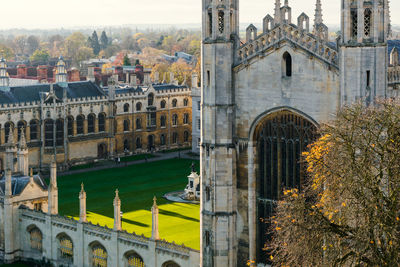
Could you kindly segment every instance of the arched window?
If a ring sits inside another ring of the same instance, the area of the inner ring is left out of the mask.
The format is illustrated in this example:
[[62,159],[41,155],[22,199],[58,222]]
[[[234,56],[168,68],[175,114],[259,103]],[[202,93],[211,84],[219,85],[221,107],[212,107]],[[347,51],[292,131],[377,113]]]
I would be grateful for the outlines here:
[[142,125],[141,120],[142,119],[138,118],[136,120],[136,129],[138,130],[142,129]]
[[38,138],[38,121],[36,120],[31,120],[29,124],[30,126],[30,140],[37,140]]
[[351,37],[354,39],[356,39],[358,34],[358,11],[355,7],[353,10],[352,8],[350,12],[351,14]]
[[123,107],[123,111],[126,113],[129,112],[129,104],[127,103],[125,103]]
[[184,131],[184,142],[188,142],[189,140],[189,133],[186,131]]
[[84,134],[84,116],[82,115],[78,115],[76,120],[77,128],[77,134]]
[[30,245],[31,249],[35,251],[42,252],[42,242],[43,236],[42,238],[42,233],[38,227],[34,226],[29,229],[28,230],[30,237]]
[[188,100],[186,97],[183,101],[184,106],[188,106]]
[[168,261],[164,263],[163,262],[162,267],[179,267],[181,266],[176,263],[177,262],[172,261]]
[[153,106],[154,100],[154,94],[152,93],[151,92],[148,96],[148,106]]
[[136,149],[138,149],[142,148],[142,144],[141,139],[139,136],[137,139],[136,137]]
[[291,55],[287,52],[286,51],[283,55],[283,70],[284,76],[289,77],[293,76],[292,75],[292,59]]
[[183,119],[183,124],[188,124],[189,122],[189,114],[185,113]]
[[160,104],[160,108],[163,109],[166,107],[166,101],[164,100],[162,100]]
[[131,150],[130,149],[129,141],[126,139],[124,141],[124,152]]
[[177,144],[178,142],[178,133],[174,132],[172,136],[172,142],[173,144]]
[[163,134],[161,134],[160,139],[160,145],[165,145],[166,144],[165,139],[165,135]]
[[173,99],[172,102],[172,107],[177,107],[177,99]]
[[62,119],[58,119],[56,122],[56,145],[59,146],[63,146],[64,144],[64,120]]
[[219,11],[218,14],[218,29],[221,34],[224,32],[224,25],[225,21],[224,18],[224,13],[223,11]]
[[17,123],[18,135],[18,141],[19,141],[21,137],[21,133],[22,129],[24,130],[24,134],[26,138],[26,122],[22,121],[20,121]]
[[57,237],[58,241],[58,246],[59,244],[58,251],[58,260],[62,261],[68,264],[72,264],[73,262],[73,255],[74,257],[73,250],[73,244],[72,240],[69,236],[65,234],[62,234]]
[[141,256],[135,252],[131,251],[132,252],[127,252],[124,257],[126,262],[126,266],[129,267],[145,267],[144,262]]
[[177,114],[173,114],[172,119],[172,125],[175,126],[178,124],[178,115]]
[[8,140],[9,134],[10,133],[10,129],[14,129],[14,124],[11,122],[6,122],[4,126],[5,128],[5,141],[7,144]]
[[372,19],[372,13],[370,9],[368,7],[364,12],[364,33],[365,37],[370,37],[372,28],[371,29]]
[[129,124],[130,126],[129,120],[124,120],[123,126],[124,130],[125,131],[129,131],[129,127],[130,129]]
[[69,136],[73,136],[74,134],[74,118],[72,116],[68,116],[67,119],[68,137]]
[[270,226],[269,222],[274,211],[276,201],[280,200],[284,188],[300,188],[304,178],[304,165],[301,161],[302,152],[306,150],[307,146],[315,140],[316,128],[310,121],[290,111],[282,111],[267,116],[258,124],[253,138],[257,146],[256,160],[259,166],[257,174],[258,208],[257,218],[264,218],[263,222],[259,220],[257,231],[257,262],[266,263],[268,255],[264,249],[264,245],[267,241],[269,237],[267,234]]
[[54,146],[54,121],[50,119],[45,121],[45,145],[46,147],[50,147]]
[[90,262],[91,266],[96,267],[107,267],[107,261],[108,255],[106,250],[101,244],[96,242],[92,246],[91,244],[90,253]]
[[166,127],[166,116],[162,115],[160,118],[160,127]]
[[105,115],[104,113],[100,113],[98,116],[98,128],[99,132],[104,132],[105,130]]
[[88,121],[88,133],[94,133],[95,131],[95,114],[89,114],[87,119]]
[[141,102],[138,102],[136,105],[136,111],[141,111],[142,106]]

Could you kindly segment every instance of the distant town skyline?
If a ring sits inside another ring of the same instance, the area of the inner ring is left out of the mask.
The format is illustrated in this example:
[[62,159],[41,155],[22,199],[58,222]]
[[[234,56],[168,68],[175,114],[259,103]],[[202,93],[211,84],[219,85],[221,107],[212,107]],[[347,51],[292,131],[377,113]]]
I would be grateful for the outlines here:
[[[46,29],[55,28],[64,28],[94,26],[113,26],[139,24],[192,24],[201,22],[201,0],[153,0],[149,1],[133,0],[116,0],[112,1],[106,0],[73,0],[57,2],[53,0],[15,0],[4,3],[0,29],[21,28],[31,29],[38,28]],[[268,13],[273,15],[274,0],[240,0],[240,23],[261,23],[262,18]],[[334,0],[322,0],[324,15],[324,22],[329,25],[340,25],[340,1]],[[294,21],[304,11],[313,21],[316,0],[290,0],[289,5],[293,8],[292,15]],[[400,1],[391,1],[392,24],[400,24],[400,16],[395,16],[400,10]]]

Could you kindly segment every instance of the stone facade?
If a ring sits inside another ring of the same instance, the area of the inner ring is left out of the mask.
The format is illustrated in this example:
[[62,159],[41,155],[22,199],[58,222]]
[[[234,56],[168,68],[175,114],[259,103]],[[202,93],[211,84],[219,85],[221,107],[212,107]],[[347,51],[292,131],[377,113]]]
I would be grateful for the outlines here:
[[192,96],[191,94],[192,100],[192,152],[195,153],[200,153],[200,145],[201,141],[200,139],[201,117],[201,87],[200,89],[197,85],[198,78],[196,73],[192,78]]
[[390,30],[388,1],[342,1],[342,35],[335,44],[328,41],[328,28],[323,22],[321,1],[317,0],[314,24],[310,29],[309,17],[303,13],[294,21],[288,1],[275,1],[274,16],[268,15],[263,19],[263,30],[258,35],[257,28],[250,24],[246,31],[246,40],[241,41],[239,37],[239,0],[225,0],[219,1],[203,0],[202,67],[201,190],[201,266],[245,266],[248,260],[263,266],[269,262],[263,249],[266,236],[266,229],[260,218],[268,219],[283,187],[300,187],[304,176],[304,167],[300,162],[300,154],[315,137],[315,131],[320,123],[332,120],[340,106],[357,101],[364,101],[367,105],[372,104],[375,98],[395,95],[399,83],[396,56],[392,57],[393,64],[389,66],[387,40]]

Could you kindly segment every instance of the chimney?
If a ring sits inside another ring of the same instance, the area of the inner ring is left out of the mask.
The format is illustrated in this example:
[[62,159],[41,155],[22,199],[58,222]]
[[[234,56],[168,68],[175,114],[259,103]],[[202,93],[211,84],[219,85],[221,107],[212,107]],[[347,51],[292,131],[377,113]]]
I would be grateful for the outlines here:
[[48,67],[44,65],[41,65],[37,67],[37,78],[40,82],[42,81],[46,81],[47,83],[48,75]]
[[26,78],[28,76],[27,67],[26,65],[22,64],[21,64],[17,66],[17,77],[20,78]]

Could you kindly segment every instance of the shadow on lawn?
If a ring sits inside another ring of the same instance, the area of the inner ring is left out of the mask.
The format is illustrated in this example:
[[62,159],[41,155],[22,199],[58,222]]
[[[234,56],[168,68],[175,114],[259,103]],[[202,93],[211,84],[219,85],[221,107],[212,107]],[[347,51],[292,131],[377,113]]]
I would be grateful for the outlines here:
[[182,214],[174,212],[161,209],[159,209],[159,213],[165,215],[169,216],[178,217],[183,219],[192,221],[196,222],[200,222],[199,219],[194,218],[182,215]]
[[122,218],[122,222],[123,222],[131,224],[142,227],[150,227],[150,225],[139,222],[124,218]]

